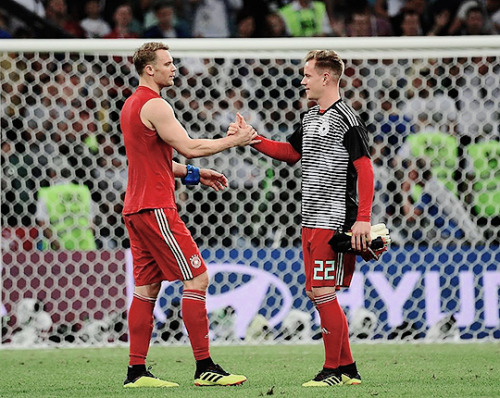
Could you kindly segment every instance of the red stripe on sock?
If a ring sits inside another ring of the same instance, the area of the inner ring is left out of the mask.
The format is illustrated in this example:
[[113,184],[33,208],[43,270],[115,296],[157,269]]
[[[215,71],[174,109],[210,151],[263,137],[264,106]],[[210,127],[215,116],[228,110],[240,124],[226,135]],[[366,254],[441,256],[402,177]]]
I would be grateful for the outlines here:
[[150,298],[142,296],[134,292],[133,297],[136,298],[141,301],[146,302],[153,303],[153,305],[156,301],[156,299],[154,298]]
[[198,293],[189,292],[189,291],[183,293],[183,299],[185,299],[196,300],[205,302],[206,298],[206,296]]
[[318,305],[325,303],[329,301],[332,301],[336,299],[336,294],[334,291],[333,293],[325,294],[326,295],[317,296],[314,298],[314,302],[317,306]]

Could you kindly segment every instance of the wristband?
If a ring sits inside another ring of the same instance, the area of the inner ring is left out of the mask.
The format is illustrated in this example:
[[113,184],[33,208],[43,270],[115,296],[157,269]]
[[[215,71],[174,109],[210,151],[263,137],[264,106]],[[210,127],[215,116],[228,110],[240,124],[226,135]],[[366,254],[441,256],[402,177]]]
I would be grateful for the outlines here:
[[195,167],[189,164],[187,166],[187,173],[185,177],[181,179],[182,184],[187,185],[197,185],[200,181],[200,171],[198,167]]

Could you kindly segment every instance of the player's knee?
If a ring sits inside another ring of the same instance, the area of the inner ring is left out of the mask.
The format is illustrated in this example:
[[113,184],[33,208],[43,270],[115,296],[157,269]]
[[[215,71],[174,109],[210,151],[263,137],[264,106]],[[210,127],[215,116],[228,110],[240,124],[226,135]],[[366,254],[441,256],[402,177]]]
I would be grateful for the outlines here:
[[206,291],[208,287],[209,281],[208,273],[204,271],[204,273],[199,275],[194,278],[193,279],[184,281],[184,285],[186,289],[188,289]]
[[[336,289],[335,287],[322,287],[318,288],[313,288],[311,293],[312,297],[312,301],[313,300],[317,297],[322,296],[328,294],[335,293]],[[307,295],[311,298],[311,296]]]
[[149,298],[155,298],[157,297],[161,287],[161,283],[154,283],[152,284],[139,286],[135,286],[134,290],[134,294],[135,292],[141,296]]

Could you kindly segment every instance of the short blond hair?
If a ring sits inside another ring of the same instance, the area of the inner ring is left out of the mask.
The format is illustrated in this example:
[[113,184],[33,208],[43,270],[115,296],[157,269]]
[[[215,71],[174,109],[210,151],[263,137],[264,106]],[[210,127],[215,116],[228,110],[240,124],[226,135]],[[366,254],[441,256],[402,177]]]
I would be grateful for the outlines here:
[[150,42],[143,44],[140,48],[136,50],[133,56],[133,62],[136,70],[139,75],[143,74],[145,66],[152,63],[156,62],[156,51],[161,50],[169,50],[169,46],[161,42]]
[[331,50],[312,50],[305,56],[305,62],[316,60],[315,68],[320,69],[328,69],[333,72],[333,73],[338,81],[344,73],[344,63],[340,57],[335,51]]

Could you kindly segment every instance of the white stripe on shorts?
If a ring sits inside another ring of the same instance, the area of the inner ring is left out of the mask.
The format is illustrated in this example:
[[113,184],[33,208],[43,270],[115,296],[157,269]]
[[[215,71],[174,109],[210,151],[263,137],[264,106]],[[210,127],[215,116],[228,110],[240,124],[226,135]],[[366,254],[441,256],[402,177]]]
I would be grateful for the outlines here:
[[186,259],[179,245],[175,239],[169,227],[167,219],[162,209],[154,209],[155,216],[158,223],[159,227],[165,241],[171,250],[178,264],[182,274],[183,280],[193,279],[193,275]]
[[337,261],[336,280],[336,284],[337,286],[341,286],[343,285],[344,273],[344,267],[343,260],[344,254],[342,253],[338,253]]

